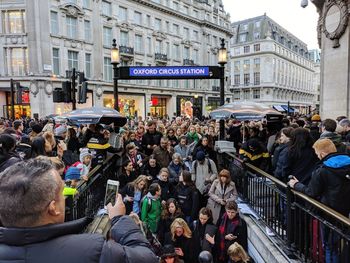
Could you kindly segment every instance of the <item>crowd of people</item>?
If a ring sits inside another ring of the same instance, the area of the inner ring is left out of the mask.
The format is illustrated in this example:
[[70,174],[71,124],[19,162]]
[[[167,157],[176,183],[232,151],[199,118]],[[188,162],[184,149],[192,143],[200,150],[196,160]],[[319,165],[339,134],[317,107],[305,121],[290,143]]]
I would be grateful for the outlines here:
[[[113,254],[121,255],[120,247],[113,248],[114,244],[120,242],[126,256],[132,258],[133,245],[121,237],[134,227],[129,219],[139,228],[137,246],[143,246],[143,241],[164,263],[179,262],[190,263],[197,262],[201,251],[209,251],[216,263],[239,262],[253,262],[247,253],[247,227],[239,212],[237,201],[238,193],[235,185],[233,172],[224,167],[219,167],[214,145],[218,138],[219,124],[214,120],[194,120],[182,117],[170,119],[130,120],[125,126],[117,129],[108,125],[94,124],[76,127],[55,123],[52,119],[42,120],[0,120],[0,197],[22,187],[24,195],[17,198],[26,198],[25,192],[30,190],[24,179],[24,173],[29,173],[34,177],[39,173],[38,179],[44,186],[50,182],[43,181],[49,170],[54,170],[64,182],[62,196],[72,196],[80,194],[76,188],[80,181],[89,181],[88,173],[91,169],[104,161],[109,153],[120,154],[120,169],[116,169],[116,177],[120,184],[120,194],[116,207],[109,207],[112,224],[111,239],[101,247],[101,240],[96,241],[100,256],[107,258]],[[245,161],[272,174],[292,187],[317,199],[344,215],[349,216],[350,204],[342,201],[350,192],[350,179],[347,174],[350,170],[350,122],[345,116],[337,120],[327,119],[322,121],[318,115],[307,117],[285,117],[281,123],[266,124],[259,121],[241,121],[230,119],[226,121],[226,139],[233,142],[238,155]],[[0,252],[4,243],[8,246],[26,246],[33,240],[21,241],[7,240],[1,231],[9,231],[12,227],[35,226],[25,219],[26,213],[35,216],[26,207],[18,212],[18,216],[24,219],[20,222],[12,221],[11,206],[1,205],[0,210],[0,220],[4,227],[0,231]],[[57,213],[58,208],[51,202],[59,197],[52,196],[49,202],[48,220]],[[22,185],[14,185],[8,174],[17,174]],[[331,246],[324,237],[325,250],[328,258],[335,257],[327,247]],[[37,165],[42,168],[47,164],[46,172],[33,169]],[[63,223],[61,215],[59,220],[42,221],[52,223]],[[123,222],[128,226],[124,229],[117,229]],[[149,262],[154,262],[152,253]],[[18,239],[25,233],[18,233]],[[26,168],[32,166],[33,172]],[[36,192],[41,188],[33,188]]]

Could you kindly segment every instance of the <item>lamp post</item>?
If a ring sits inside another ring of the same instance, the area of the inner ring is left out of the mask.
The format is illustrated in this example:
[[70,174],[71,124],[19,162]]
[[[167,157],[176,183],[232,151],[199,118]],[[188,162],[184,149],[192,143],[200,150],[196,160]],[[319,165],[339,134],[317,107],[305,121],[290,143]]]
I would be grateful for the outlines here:
[[120,57],[119,50],[116,43],[116,39],[113,39],[113,42],[111,50],[111,63],[113,66],[113,79],[114,83],[113,87],[114,103],[114,109],[118,111],[119,111],[118,94],[118,65],[120,62]]
[[[218,63],[221,67],[219,68],[221,69],[220,74],[220,106],[223,106],[225,103],[225,87],[224,83],[225,79],[225,65],[227,62],[227,50],[225,47],[225,39],[222,38],[221,41],[221,46],[219,50],[218,57]],[[220,119],[220,140],[225,140],[225,123],[224,119]]]

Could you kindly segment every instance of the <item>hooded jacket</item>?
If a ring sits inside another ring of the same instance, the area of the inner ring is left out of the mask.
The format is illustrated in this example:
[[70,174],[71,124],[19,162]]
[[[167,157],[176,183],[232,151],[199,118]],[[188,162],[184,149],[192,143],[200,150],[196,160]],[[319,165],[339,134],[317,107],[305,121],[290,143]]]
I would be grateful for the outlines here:
[[152,233],[157,233],[158,223],[160,219],[162,207],[161,206],[160,198],[157,198],[150,193],[149,193],[143,198],[141,207],[141,220],[146,223],[148,227]]
[[299,182],[293,187],[297,190],[307,195],[320,200],[324,204],[347,217],[349,216],[350,210],[350,202],[347,201],[350,195],[350,156],[344,154],[335,153],[327,155],[324,159],[322,159],[319,165],[314,171],[312,175],[311,180],[307,186]]
[[78,234],[85,228],[87,223],[85,218],[61,224],[57,224],[31,228],[0,228],[0,262],[4,263],[9,262],[44,263],[44,262],[57,263],[63,262],[68,263],[119,262],[117,263],[135,262],[154,263],[158,262],[156,257],[149,247],[149,244],[136,224],[127,216],[113,218],[111,232],[111,240],[105,241],[102,235],[98,234]]

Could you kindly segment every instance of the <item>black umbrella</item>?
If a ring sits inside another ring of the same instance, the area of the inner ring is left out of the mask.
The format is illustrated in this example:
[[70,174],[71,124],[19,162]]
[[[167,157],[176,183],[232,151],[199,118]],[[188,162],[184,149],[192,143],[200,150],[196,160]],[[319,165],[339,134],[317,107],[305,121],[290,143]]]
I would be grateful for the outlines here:
[[260,120],[265,118],[269,121],[278,121],[282,120],[283,116],[282,114],[270,107],[260,103],[250,102],[232,102],[234,103],[229,103],[222,106],[215,110],[210,113],[210,117],[214,119],[220,119],[225,118],[223,119],[233,118],[244,121],[245,120]]
[[65,116],[70,124],[78,125],[83,124],[109,124],[114,123],[117,127],[121,127],[125,125],[128,120],[124,117],[117,111],[113,109],[104,107],[91,107],[89,108],[79,109],[69,112]]

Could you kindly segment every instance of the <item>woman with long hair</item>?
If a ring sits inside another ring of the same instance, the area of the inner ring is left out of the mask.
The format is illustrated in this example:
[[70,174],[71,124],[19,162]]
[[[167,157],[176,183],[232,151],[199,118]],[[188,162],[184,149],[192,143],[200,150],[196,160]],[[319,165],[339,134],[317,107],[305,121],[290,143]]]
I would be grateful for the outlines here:
[[204,135],[199,141],[195,147],[192,153],[192,160],[196,160],[196,156],[197,152],[201,151],[205,153],[206,156],[215,162],[216,162],[216,153],[213,149],[213,148],[209,143],[210,139],[208,135]]
[[280,177],[284,182],[288,182],[288,176],[291,175],[295,176],[301,183],[307,185],[310,180],[312,171],[313,171],[318,161],[318,159],[312,147],[313,143],[313,139],[310,135],[309,131],[303,128],[295,128],[291,133],[291,138],[288,144],[288,153],[284,158],[280,155],[281,162],[283,163],[281,169]]
[[235,242],[229,247],[227,252],[230,258],[231,262],[236,263],[252,263],[252,262],[246,251],[244,249],[239,243]]
[[161,188],[161,201],[164,206],[166,202],[169,198],[170,198],[174,196],[174,187],[169,181],[169,172],[167,168],[161,168],[161,169],[157,178],[154,182],[159,184]]
[[197,259],[201,251],[208,251],[212,253],[215,243],[215,236],[217,231],[217,227],[213,223],[213,219],[212,212],[209,208],[203,207],[199,212],[199,220],[194,221],[192,229],[193,237],[195,259]]
[[235,185],[231,180],[230,171],[224,169],[219,172],[218,179],[214,180],[211,187],[209,191],[209,197],[207,207],[212,210],[213,216],[213,221],[215,225],[217,221],[224,213],[225,211],[225,206],[227,202],[236,200],[237,196],[238,196],[237,191]]
[[81,145],[80,146],[79,140],[77,136],[77,134],[74,128],[70,127],[68,130],[66,137],[67,149],[71,151],[71,152],[78,153]]
[[272,163],[272,169],[273,167],[275,177],[279,178],[280,179],[284,177],[282,174],[282,168],[285,164],[283,163],[287,160],[286,156],[288,155],[288,146],[290,141],[293,128],[289,127],[285,127],[287,128],[283,128],[280,132],[280,134],[276,142],[279,144],[275,149],[273,154]]
[[42,136],[38,136],[33,139],[31,146],[32,146],[32,150],[31,157],[34,158],[41,155],[44,156],[50,156],[49,152],[46,152],[52,150],[51,146]]
[[127,185],[122,188],[120,192],[123,197],[123,199],[126,209],[126,214],[130,214],[128,213],[133,212],[139,215],[141,211],[141,201],[143,197],[147,194],[147,177],[144,175],[140,175],[133,181],[127,184]]
[[5,169],[18,162],[22,160],[21,159],[17,154],[15,151],[16,145],[16,138],[8,134],[1,134],[0,137],[0,172],[4,171]]
[[181,218],[176,218],[171,225],[170,230],[170,235],[167,236],[165,240],[165,244],[170,244],[174,246],[175,248],[175,252],[179,257],[180,259],[184,260],[184,263],[193,263],[194,261],[194,253],[193,248],[192,233],[189,227],[186,222],[186,221]]
[[199,192],[194,183],[192,180],[191,173],[188,171],[183,171],[180,176],[179,179],[179,184],[176,186],[175,191],[175,196],[179,203],[179,205],[181,209],[184,214],[187,223],[191,224],[196,217],[197,217],[199,208]]
[[183,213],[182,213],[177,201],[173,198],[171,198],[167,200],[165,207],[164,207],[161,215],[161,219],[159,223],[158,231],[158,235],[160,242],[164,242],[164,238],[169,232],[170,234],[170,227],[173,222],[176,218],[182,218],[184,217]]

